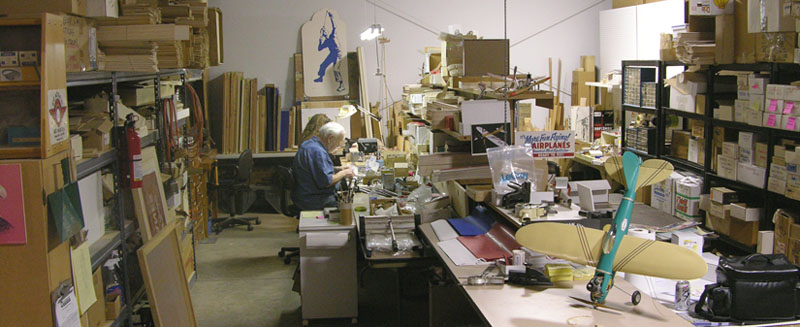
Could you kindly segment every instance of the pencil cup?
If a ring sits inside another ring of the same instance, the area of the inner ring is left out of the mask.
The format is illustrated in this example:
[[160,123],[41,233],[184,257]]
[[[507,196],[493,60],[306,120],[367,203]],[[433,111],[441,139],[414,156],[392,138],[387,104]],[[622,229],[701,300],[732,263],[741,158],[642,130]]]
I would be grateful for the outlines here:
[[352,203],[344,202],[340,202],[339,205],[340,216],[339,223],[342,225],[352,225],[353,223],[353,205]]

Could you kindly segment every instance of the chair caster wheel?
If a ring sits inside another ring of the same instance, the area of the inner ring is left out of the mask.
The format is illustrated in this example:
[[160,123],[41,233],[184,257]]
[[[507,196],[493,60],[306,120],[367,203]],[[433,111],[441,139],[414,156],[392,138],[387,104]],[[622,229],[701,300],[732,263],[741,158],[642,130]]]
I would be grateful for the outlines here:
[[285,256],[285,252],[281,250],[281,251],[278,252],[278,256],[280,257],[284,257]]
[[256,225],[260,225],[261,223],[260,219],[256,219],[255,222]]
[[641,299],[641,294],[639,290],[633,292],[631,298],[631,302],[634,304],[632,305],[637,305],[640,303]]
[[247,226],[247,231],[252,231],[253,229],[254,228],[250,225]]

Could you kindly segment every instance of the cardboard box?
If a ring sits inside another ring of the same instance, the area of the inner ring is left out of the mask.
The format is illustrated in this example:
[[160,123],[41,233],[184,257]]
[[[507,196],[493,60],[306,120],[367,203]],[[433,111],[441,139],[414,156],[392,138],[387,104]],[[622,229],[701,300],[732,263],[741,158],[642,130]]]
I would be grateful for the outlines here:
[[730,214],[731,204],[722,204],[714,201],[710,201],[709,208],[708,212],[713,215],[725,219],[730,219]]
[[756,61],[770,62],[793,63],[794,61],[794,50],[797,40],[797,33],[791,32],[780,32],[778,33],[758,33],[756,36]]
[[748,125],[757,126],[762,126],[763,124],[763,112],[761,111],[751,110],[747,110],[745,114],[746,116],[746,122]]
[[786,181],[788,177],[787,174],[786,166],[782,165],[779,165],[773,162],[770,166],[770,178],[774,178],[779,180]]
[[86,0],[87,13],[87,17],[103,17],[118,18],[119,12],[118,0]]
[[509,70],[508,62],[509,50],[509,39],[464,39],[462,48],[463,68],[464,76],[483,76],[491,73],[501,75],[508,74]]
[[795,32],[795,17],[791,15],[792,4],[792,0],[761,0],[764,5],[760,6],[762,9],[766,9],[766,11],[761,13],[762,18],[766,18],[767,25],[765,32]]
[[758,111],[760,112],[764,110],[764,108],[765,98],[763,94],[758,94],[750,92],[749,107],[750,111]]
[[101,326],[106,320],[104,296],[104,286],[101,267],[93,273],[93,283],[97,300],[94,304],[90,306],[85,315],[87,319],[88,327],[94,327]]
[[737,159],[720,155],[717,155],[717,172],[719,176],[732,180],[736,180],[737,172]]
[[672,109],[689,112],[696,112],[696,102],[695,95],[685,94],[678,90],[670,86],[670,90],[669,107]]
[[737,193],[733,190],[729,189],[725,187],[712,187],[710,190],[710,200],[722,204],[729,204],[733,202],[737,202],[739,198]]
[[[731,11],[731,14],[719,15],[715,16],[715,38],[714,57],[715,64],[731,64],[735,62],[735,43],[735,17]],[[733,12],[733,1],[729,1],[726,6],[731,8]]]
[[690,230],[688,231],[676,231],[672,233],[671,238],[671,243],[684,247],[698,253],[698,255],[702,255],[704,241],[703,237],[694,232]]
[[736,159],[738,158],[739,151],[738,143],[734,142],[724,142],[723,144],[722,151],[722,155],[729,158]]
[[753,74],[748,75],[748,80],[750,85],[749,88],[751,98],[754,94],[763,95],[766,93],[766,87],[768,84],[769,78]]
[[695,139],[691,138],[693,139],[689,139],[688,148],[687,160],[691,162],[698,163],[702,165],[704,160],[705,154],[704,150],[705,146],[705,140],[701,139]]
[[766,143],[757,142],[755,147],[754,162],[755,165],[761,167],[766,168],[768,160],[768,147]]
[[672,142],[670,147],[671,155],[674,157],[683,159],[688,160],[689,145],[689,141],[691,138],[691,134],[687,131],[677,130],[673,130],[672,137]]
[[784,100],[776,99],[770,99],[768,98],[764,101],[766,101],[765,106],[765,112],[772,113],[781,113],[783,109],[784,105]]
[[694,220],[702,218],[699,214],[699,202],[702,186],[702,182],[688,178],[684,178],[676,182],[675,212],[678,216],[685,219]]
[[698,120],[690,120],[691,130],[691,136],[694,138],[704,138],[705,136],[705,127],[703,122]]
[[750,149],[740,148],[739,151],[738,162],[750,164],[754,164],[754,150]]
[[768,180],[768,190],[772,192],[784,195],[786,191],[786,182],[785,180],[781,180],[770,177]]
[[730,15],[734,14],[734,6],[733,2],[729,2],[725,3],[724,7],[719,7],[714,0],[689,0],[689,14],[692,16],[707,16],[726,15]]
[[19,61],[18,52],[16,51],[0,51],[0,67],[18,67],[19,65]]
[[74,134],[70,136],[72,156],[76,162],[82,159],[83,150],[83,146],[82,139],[80,135],[74,135]]
[[761,188],[765,188],[766,176],[766,169],[764,168],[749,164],[739,162],[737,168],[737,180],[756,187]]
[[796,217],[792,214],[783,209],[778,209],[773,215],[772,220],[774,224],[774,241],[773,252],[777,254],[783,253],[787,253],[788,247],[789,237],[791,226],[795,221]]
[[784,195],[789,198],[792,199],[800,200],[800,175],[793,173],[787,173],[786,189]]
[[105,296],[105,312],[107,320],[116,320],[120,313],[122,307],[121,300],[120,296],[115,294]]
[[64,48],[66,59],[66,66],[67,72],[75,72],[92,71],[97,69],[97,43],[96,30],[87,19],[80,17],[68,15],[63,15],[64,25]]
[[800,86],[791,85],[787,85],[784,89],[784,100],[792,101],[795,102],[800,101]]
[[19,60],[19,65],[22,66],[39,66],[38,57],[38,51],[32,50],[28,51],[20,51],[18,52]]
[[735,219],[729,219],[730,227],[730,233],[729,235],[733,240],[748,246],[755,246],[757,242],[758,236],[758,222],[746,222],[741,220]]
[[716,119],[727,121],[734,121],[734,110],[732,106],[722,105],[718,106],[720,107],[714,109],[714,112],[713,117]]
[[764,254],[773,254],[774,236],[774,231],[759,231],[757,245],[757,253]]
[[730,223],[731,219],[726,219],[709,214],[711,213],[706,213],[706,227],[717,232],[717,233],[725,235],[730,235]]
[[762,114],[762,126],[764,127],[780,129],[782,121],[783,121],[783,116],[784,115],[766,112]]
[[48,12],[61,12],[78,15],[86,15],[86,0],[48,0],[26,1],[0,0],[0,14],[9,14],[9,15],[41,13]]
[[748,132],[740,131],[738,135],[738,144],[740,149],[753,149],[755,144],[754,135],[752,132]]
[[736,99],[734,107],[734,122],[747,123],[747,117],[746,115],[749,110],[749,100],[742,100]]
[[695,97],[695,113],[701,114],[703,115],[705,114],[706,102],[706,95],[704,94],[697,94]]
[[749,207],[744,203],[732,203],[730,209],[730,213],[731,217],[744,221],[751,222],[758,222],[760,219],[762,208],[754,207]]
[[651,186],[651,206],[671,215],[674,215],[675,205],[674,207],[675,187],[675,183],[678,179],[683,178],[683,175],[678,172],[672,172],[672,174],[664,180]]
[[[130,107],[135,107],[155,104],[155,92],[153,85],[138,85],[133,87],[120,87],[118,91],[122,103]],[[167,83],[161,83],[160,94],[162,99],[174,96],[175,92],[175,86]]]
[[782,115],[781,117],[781,121],[779,127],[782,129],[792,131],[800,131],[800,116],[790,115]]
[[613,9],[626,7],[630,6],[634,6],[642,4],[646,3],[645,2],[644,0],[613,0],[612,3],[612,7]]
[[783,145],[774,145],[773,152],[773,156],[778,157],[785,157],[786,149],[787,148]]
[[784,103],[783,110],[780,112],[785,115],[800,115],[800,110],[797,106],[800,102],[793,101],[789,100],[784,100]]
[[110,120],[102,116],[94,116],[87,119],[82,119],[75,127],[74,131],[78,132],[82,132],[83,144],[83,149],[93,149],[98,151],[96,152],[103,152],[111,148],[110,139],[110,133],[113,127],[113,125]]
[[765,95],[767,99],[781,99],[781,100],[785,98],[785,87],[788,85],[773,84],[769,84],[766,86],[766,90]]

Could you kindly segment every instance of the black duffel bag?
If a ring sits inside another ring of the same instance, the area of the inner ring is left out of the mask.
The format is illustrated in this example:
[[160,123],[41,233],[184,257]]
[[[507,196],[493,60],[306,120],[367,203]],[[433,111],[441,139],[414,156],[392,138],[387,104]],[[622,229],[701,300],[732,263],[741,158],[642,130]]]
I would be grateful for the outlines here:
[[780,254],[765,255],[761,254],[753,254],[748,256],[729,258],[721,257],[716,271],[718,283],[707,285],[695,308],[695,312],[704,318],[715,321],[748,321],[771,320],[794,320],[798,315],[798,279],[800,275],[797,267],[790,263],[784,255]]

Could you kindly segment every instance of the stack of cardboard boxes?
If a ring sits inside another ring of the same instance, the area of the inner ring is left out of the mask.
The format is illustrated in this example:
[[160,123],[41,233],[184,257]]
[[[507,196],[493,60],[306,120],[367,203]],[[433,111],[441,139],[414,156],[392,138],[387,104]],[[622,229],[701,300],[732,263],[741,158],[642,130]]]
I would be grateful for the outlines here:
[[770,128],[781,129],[792,131],[800,131],[800,111],[797,107],[800,102],[800,87],[791,85],[768,84],[766,88],[766,101],[764,105],[764,109],[761,126]]
[[772,219],[775,226],[774,231],[773,252],[785,254],[788,259],[793,263],[796,264],[800,263],[800,226],[797,215],[783,209],[778,209],[774,214]]
[[711,229],[721,234],[726,235],[738,242],[750,246],[756,245],[759,237],[758,225],[762,208],[753,207],[743,203],[739,203],[739,195],[734,191],[724,187],[713,187],[708,195],[703,195],[701,201],[701,209],[706,211],[706,226]]
[[770,169],[770,174],[767,187],[769,191],[783,195],[791,199],[800,200],[800,175],[798,169],[800,165],[800,153],[797,148],[791,143],[786,145],[775,145],[774,152]]

